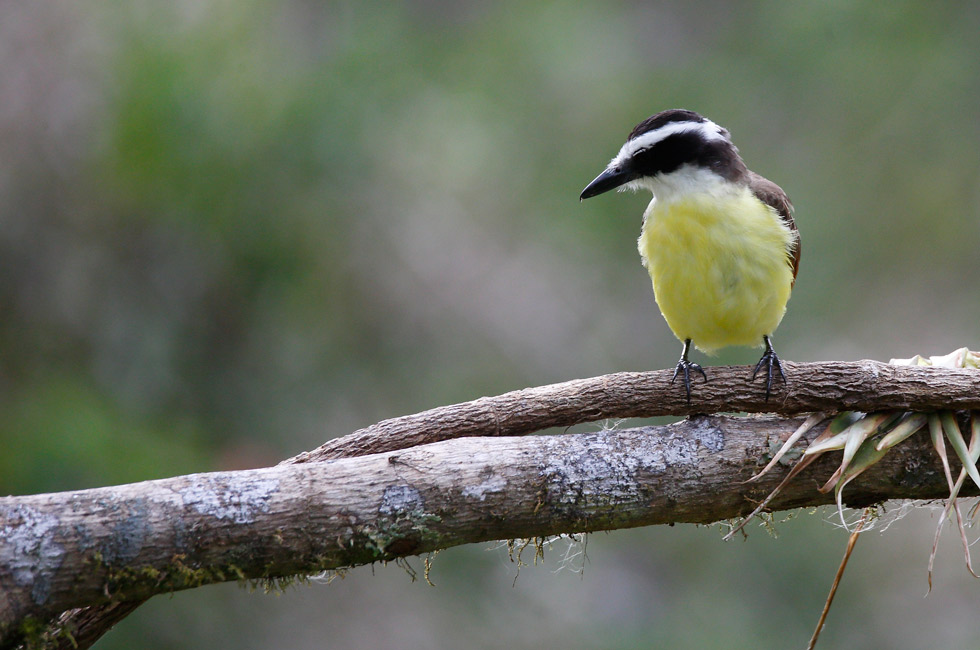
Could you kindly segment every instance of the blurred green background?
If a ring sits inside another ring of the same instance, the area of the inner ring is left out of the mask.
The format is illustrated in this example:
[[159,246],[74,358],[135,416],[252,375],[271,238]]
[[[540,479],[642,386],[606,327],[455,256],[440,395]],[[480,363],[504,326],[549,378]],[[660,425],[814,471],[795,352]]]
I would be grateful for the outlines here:
[[[647,195],[610,195],[579,204],[578,193],[614,155],[633,124],[666,107],[692,108],[729,128],[750,167],[782,185],[793,198],[804,247],[799,280],[775,343],[784,359],[811,360],[907,357],[978,345],[980,254],[980,5],[974,2],[469,3],[426,0],[398,3],[241,0],[237,2],[1,3],[0,17],[0,493],[28,493],[88,487],[196,472],[266,465],[377,420],[517,388],[610,372],[671,367],[681,350],[660,316],[634,246]],[[591,535],[584,577],[565,567],[559,550],[519,575],[504,551],[474,545],[437,555],[428,587],[394,566],[356,569],[344,579],[267,596],[224,585],[153,599],[106,637],[99,648],[803,648],[815,623],[847,538],[825,512],[781,523],[777,540],[756,529],[746,542],[723,544],[717,529],[682,526]],[[822,638],[824,648],[976,647],[980,583],[968,577],[951,530],[941,546],[934,592],[922,599],[936,511],[921,508],[885,532],[863,535]],[[754,363],[759,351],[736,348],[707,363]]]

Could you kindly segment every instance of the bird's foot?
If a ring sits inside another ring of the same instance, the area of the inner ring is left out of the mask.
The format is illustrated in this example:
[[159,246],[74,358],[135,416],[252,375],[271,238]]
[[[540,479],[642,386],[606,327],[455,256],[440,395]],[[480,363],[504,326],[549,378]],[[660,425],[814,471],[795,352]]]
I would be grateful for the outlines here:
[[670,383],[673,384],[679,373],[683,373],[683,380],[686,392],[686,397],[689,405],[691,401],[691,393],[690,376],[692,372],[701,374],[701,375],[707,383],[707,377],[703,369],[699,364],[689,361],[686,357],[686,349],[685,353],[678,362],[676,366]]
[[766,349],[759,361],[756,365],[751,378],[754,380],[761,369],[766,368],[765,402],[767,402],[770,396],[774,377],[779,379],[786,385],[786,379],[782,369],[780,361],[772,346],[768,336],[764,336],[764,340]]

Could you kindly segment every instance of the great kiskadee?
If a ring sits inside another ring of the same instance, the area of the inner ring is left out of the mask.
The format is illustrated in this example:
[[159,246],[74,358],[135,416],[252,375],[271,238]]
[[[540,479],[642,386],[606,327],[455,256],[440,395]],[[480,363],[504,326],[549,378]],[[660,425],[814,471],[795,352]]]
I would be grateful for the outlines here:
[[770,338],[783,317],[800,261],[800,242],[788,197],[779,186],[746,168],[726,129],[692,111],[672,109],[654,115],[637,125],[606,169],[581,192],[581,201],[615,188],[650,190],[654,196],[644,214],[638,249],[652,280],[656,301],[672,332],[684,345],[671,382],[681,373],[689,402],[691,372],[698,373],[707,381],[703,367],[688,360],[690,344],[707,353],[729,345],[764,345],[765,351],[755,367],[752,379],[764,368],[766,401],[770,395],[774,378],[786,379]]

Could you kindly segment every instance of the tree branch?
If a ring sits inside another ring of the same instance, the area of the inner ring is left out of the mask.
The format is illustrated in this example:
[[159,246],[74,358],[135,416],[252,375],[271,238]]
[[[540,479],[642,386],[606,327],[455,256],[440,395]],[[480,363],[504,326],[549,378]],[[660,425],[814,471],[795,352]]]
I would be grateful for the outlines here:
[[[276,578],[399,558],[472,542],[680,522],[706,523],[745,514],[781,480],[786,471],[775,471],[758,483],[742,484],[769,454],[768,438],[784,438],[799,424],[796,419],[700,417],[673,425],[590,434],[509,438],[472,436],[517,436],[544,428],[600,419],[720,410],[775,411],[980,408],[980,372],[861,363],[785,364],[790,391],[765,404],[760,386],[748,382],[748,368],[713,368],[709,384],[697,384],[692,405],[687,404],[680,389],[668,385],[668,372],[624,373],[513,392],[379,423],[269,469],[194,475],[93,490],[0,499],[0,648],[22,642],[25,630],[48,627],[63,611],[84,643],[90,643],[143,600],[155,594],[227,580]],[[847,489],[847,502],[855,507],[893,498],[933,499],[947,494],[942,469],[922,435],[904,443]],[[773,509],[823,504],[831,498],[814,490],[834,470],[830,458],[802,473],[772,504]]]
[[974,370],[891,365],[871,360],[854,362],[782,363],[788,382],[774,386],[775,392],[766,402],[763,381],[751,381],[751,366],[723,366],[710,368],[709,381],[693,385],[691,402],[687,403],[682,385],[671,383],[672,370],[618,373],[525,389],[383,421],[288,459],[285,463],[301,463],[397,450],[437,441],[470,436],[514,436],[596,420],[722,412],[777,413],[788,415],[810,412],[905,410],[920,411],[980,409],[980,374]]

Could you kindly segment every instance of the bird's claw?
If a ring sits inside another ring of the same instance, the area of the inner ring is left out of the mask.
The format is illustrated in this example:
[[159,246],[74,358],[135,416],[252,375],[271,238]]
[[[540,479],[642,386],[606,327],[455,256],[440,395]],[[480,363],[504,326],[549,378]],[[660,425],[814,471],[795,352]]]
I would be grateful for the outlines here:
[[706,383],[707,377],[702,367],[698,364],[690,361],[683,357],[678,361],[671,380],[671,384],[673,384],[679,373],[683,372],[683,379],[686,392],[687,403],[690,404],[691,400],[690,375],[693,370],[696,373],[700,373]]
[[[753,371],[752,380],[755,380],[758,373],[764,366],[766,368],[765,401],[767,402],[770,396],[774,378],[778,376],[785,386],[786,379],[779,359],[774,350],[768,337],[764,337],[766,349]],[[774,375],[774,369],[777,374]]]

